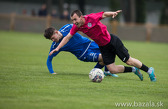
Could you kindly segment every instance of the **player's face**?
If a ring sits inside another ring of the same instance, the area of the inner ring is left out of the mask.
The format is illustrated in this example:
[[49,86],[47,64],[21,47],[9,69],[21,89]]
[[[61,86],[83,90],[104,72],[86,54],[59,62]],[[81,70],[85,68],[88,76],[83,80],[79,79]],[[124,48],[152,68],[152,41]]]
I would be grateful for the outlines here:
[[79,17],[77,14],[74,14],[71,18],[71,19],[73,23],[74,24],[78,27],[82,26],[83,22],[82,20],[82,16]]
[[51,36],[50,40],[51,39],[52,41],[59,42],[59,37],[58,32],[53,32],[55,33]]

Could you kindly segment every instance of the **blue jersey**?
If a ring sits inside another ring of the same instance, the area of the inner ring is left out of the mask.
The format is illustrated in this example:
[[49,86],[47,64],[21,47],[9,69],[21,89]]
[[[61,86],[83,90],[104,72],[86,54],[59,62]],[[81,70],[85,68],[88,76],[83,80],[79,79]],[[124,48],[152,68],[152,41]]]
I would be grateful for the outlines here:
[[[69,41],[67,44],[62,47],[59,51],[54,53],[50,56],[48,56],[47,62],[47,66],[50,73],[54,73],[52,66],[52,61],[53,57],[55,57],[59,52],[64,51],[71,52],[73,54],[79,59],[83,61],[87,61],[86,57],[85,55],[89,52],[89,48],[94,48],[97,53],[100,53],[98,45],[94,42],[85,37],[82,36],[78,33],[76,33]],[[60,27],[59,32],[61,32],[63,36],[63,38],[58,41],[60,42],[53,42],[50,49],[50,52],[57,47],[64,37],[67,36],[67,35],[70,31],[73,25],[74,24],[68,24],[64,25],[61,29]],[[98,54],[94,54],[95,61],[98,61]],[[93,56],[93,53],[92,54]]]

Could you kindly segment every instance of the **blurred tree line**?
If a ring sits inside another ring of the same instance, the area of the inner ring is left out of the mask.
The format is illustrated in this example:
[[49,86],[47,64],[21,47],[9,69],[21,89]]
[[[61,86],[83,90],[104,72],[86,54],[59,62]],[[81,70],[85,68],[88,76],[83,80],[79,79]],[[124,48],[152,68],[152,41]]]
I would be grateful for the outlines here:
[[123,13],[123,15],[125,22],[129,23],[133,22],[140,23],[145,23],[146,16],[145,12],[146,12],[145,4],[145,0],[110,0],[110,6],[111,10],[115,10],[122,9]]
[[[164,5],[162,9],[161,8],[160,24],[168,24],[168,0],[109,0],[110,4],[110,6],[109,4],[111,10],[113,11],[117,10],[122,9],[123,13],[124,21],[128,23],[145,23],[146,21],[146,11],[147,13],[146,5],[147,1],[150,1],[163,2]],[[68,3],[70,5],[72,3],[77,3],[78,7],[83,13],[84,15],[85,13],[85,5],[90,1],[86,0],[57,0],[59,8],[59,11],[62,12],[63,10],[63,6],[64,2]],[[47,2],[51,2],[53,0],[46,0]],[[118,16],[115,18],[117,19],[120,17]]]
[[[122,9],[123,13],[123,15],[125,22],[129,23],[133,22],[138,23],[145,23],[146,19],[146,1],[148,0],[110,0],[110,8],[111,10],[115,10]],[[161,8],[160,24],[168,24],[168,0],[161,0],[161,3],[162,1],[164,5],[162,9]],[[154,0],[152,1],[160,2],[160,0]]]
[[168,1],[166,0],[162,0],[164,3],[164,5],[161,11],[161,13],[160,24],[168,24]]
[[[146,19],[147,5],[146,7],[148,1],[153,2],[162,2],[163,6],[161,10],[160,20],[160,24],[168,24],[168,0],[108,0],[109,2],[110,9],[113,11],[120,9],[122,9],[123,13],[123,17],[125,22],[130,23],[130,22],[141,23],[145,23]],[[93,2],[93,0],[92,1],[86,0],[0,0],[1,1],[21,2],[28,3],[43,3],[47,4],[47,9],[48,13],[51,13],[51,8],[53,4],[56,4],[58,7],[58,11],[61,13],[63,13],[64,7],[64,3],[67,3],[68,5],[67,9],[69,12],[70,8],[70,5],[73,3],[77,4],[79,9],[85,14],[85,5],[87,5],[89,3]],[[96,3],[99,2],[103,4],[101,0],[97,0]],[[118,15],[116,19],[119,18]]]

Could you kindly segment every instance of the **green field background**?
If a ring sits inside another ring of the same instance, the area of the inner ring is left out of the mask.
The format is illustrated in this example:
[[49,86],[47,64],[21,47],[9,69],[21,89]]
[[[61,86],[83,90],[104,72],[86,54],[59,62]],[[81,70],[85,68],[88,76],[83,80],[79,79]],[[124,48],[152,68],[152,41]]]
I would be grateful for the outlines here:
[[[124,109],[136,108],[141,109],[143,108],[148,109],[168,109],[168,44],[166,43],[147,42],[129,41],[122,41],[127,48],[131,56],[138,59],[148,66],[154,67],[157,79],[157,82],[151,82],[146,73],[142,71],[144,77],[144,81],[140,81],[136,75],[132,73],[122,74],[117,74],[120,76],[118,78],[110,77],[105,77],[101,83],[96,83],[90,82],[88,74],[93,67],[97,63],[84,62],[77,60],[76,57],[69,53],[63,52],[53,59],[53,67],[55,72],[57,72],[57,75],[51,75],[48,70],[46,64],[48,54],[52,41],[44,39],[43,34],[31,33],[16,32],[10,31],[0,31],[0,109]],[[116,106],[116,103],[132,103],[135,105],[131,107],[127,106]],[[160,107],[154,106],[147,103],[161,103]],[[117,58],[116,59],[116,64],[126,65]],[[145,106],[142,104],[146,104]]]

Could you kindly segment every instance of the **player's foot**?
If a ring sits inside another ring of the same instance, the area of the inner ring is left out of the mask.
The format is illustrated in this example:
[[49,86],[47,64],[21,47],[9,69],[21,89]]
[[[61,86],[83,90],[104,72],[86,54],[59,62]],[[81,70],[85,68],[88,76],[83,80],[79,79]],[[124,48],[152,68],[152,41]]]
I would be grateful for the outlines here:
[[117,77],[119,76],[115,74],[111,74],[109,71],[104,71],[104,75],[107,76]]
[[51,74],[58,74],[54,72],[54,73]]
[[142,82],[143,80],[143,76],[139,69],[135,67],[133,68],[135,68],[135,72],[134,73],[139,77]]
[[154,73],[154,68],[150,67],[149,70],[151,70],[151,74],[149,74],[150,79],[152,82],[156,82],[156,77]]

